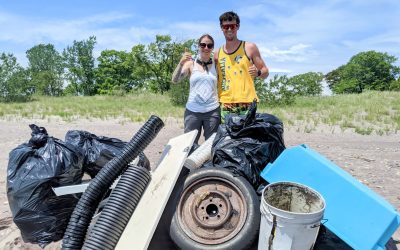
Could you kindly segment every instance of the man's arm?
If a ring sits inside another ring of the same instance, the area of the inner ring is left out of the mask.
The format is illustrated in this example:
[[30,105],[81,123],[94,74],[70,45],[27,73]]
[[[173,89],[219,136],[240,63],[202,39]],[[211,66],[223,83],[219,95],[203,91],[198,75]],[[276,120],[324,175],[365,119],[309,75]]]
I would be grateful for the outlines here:
[[[267,78],[269,74],[269,70],[261,56],[258,48],[254,43],[246,42],[245,47],[246,53],[250,58],[253,63],[253,65],[249,68],[249,72],[252,77],[260,77],[264,79],[266,79]],[[259,75],[258,76],[259,72],[259,69],[261,74]]]
[[215,67],[217,74],[217,82],[219,82],[219,76],[220,78],[218,71],[219,73],[218,68],[219,67],[218,60],[219,55],[218,52],[219,54],[219,49],[216,49],[214,52],[214,61]]
[[214,52],[214,61],[215,65],[218,65],[218,55],[219,49],[216,49]]

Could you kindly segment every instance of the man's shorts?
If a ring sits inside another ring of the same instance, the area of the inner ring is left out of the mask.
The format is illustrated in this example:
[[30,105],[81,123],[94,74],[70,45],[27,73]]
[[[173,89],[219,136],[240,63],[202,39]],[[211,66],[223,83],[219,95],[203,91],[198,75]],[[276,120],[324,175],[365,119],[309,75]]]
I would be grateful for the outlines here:
[[248,112],[251,105],[251,103],[221,103],[221,123],[225,123],[225,119],[226,115],[231,114],[242,115],[246,115]]

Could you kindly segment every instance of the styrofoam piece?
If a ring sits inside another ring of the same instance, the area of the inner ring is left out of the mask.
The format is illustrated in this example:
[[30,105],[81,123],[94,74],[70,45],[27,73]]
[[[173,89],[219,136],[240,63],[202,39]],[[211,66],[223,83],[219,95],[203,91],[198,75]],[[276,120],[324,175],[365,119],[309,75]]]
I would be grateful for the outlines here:
[[400,225],[400,216],[394,207],[380,196],[357,180],[345,171],[318,153],[305,145],[300,145],[284,150],[281,154],[272,164],[268,164],[264,169],[261,174],[264,179],[271,183],[283,181],[297,182],[310,187],[314,189],[322,195],[326,202],[326,207],[324,215],[326,222],[324,225],[350,246],[356,249],[385,249],[385,245],[396,230]]
[[193,152],[186,160],[184,166],[191,170],[193,170],[199,168],[202,164],[211,158],[211,152],[212,144],[216,135],[216,133],[214,133]]

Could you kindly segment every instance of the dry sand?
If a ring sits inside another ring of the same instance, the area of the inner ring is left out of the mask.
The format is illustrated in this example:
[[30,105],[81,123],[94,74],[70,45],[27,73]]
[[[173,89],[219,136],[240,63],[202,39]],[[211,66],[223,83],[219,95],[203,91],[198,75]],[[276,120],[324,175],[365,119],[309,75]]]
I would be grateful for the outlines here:
[[[310,147],[323,155],[345,170],[374,191],[382,196],[399,211],[400,205],[400,134],[395,134],[388,136],[369,135],[365,136],[348,131],[342,132],[338,130],[332,132],[332,128],[320,128],[315,132],[308,133],[298,132],[299,128],[287,128],[284,134],[286,146],[289,147],[305,143]],[[8,121],[0,120],[0,239],[0,249],[41,249],[33,245],[24,243],[20,239],[18,230],[12,222],[11,214],[7,200],[6,189],[6,173],[9,152],[17,146],[29,140],[31,132],[28,125],[32,123],[45,127],[50,135],[63,140],[67,131],[74,129],[85,130],[95,134],[122,139],[128,141],[140,127],[144,123],[124,123],[112,120],[83,120],[71,122],[57,121],[57,119],[47,120],[28,120],[22,119]],[[164,146],[169,139],[183,133],[183,126],[181,122],[172,119],[165,121],[165,126],[151,144],[146,148],[145,153],[150,160],[152,167],[156,165]],[[394,234],[388,245],[388,249],[400,249],[400,228]],[[51,244],[45,249],[59,249],[59,244]]]

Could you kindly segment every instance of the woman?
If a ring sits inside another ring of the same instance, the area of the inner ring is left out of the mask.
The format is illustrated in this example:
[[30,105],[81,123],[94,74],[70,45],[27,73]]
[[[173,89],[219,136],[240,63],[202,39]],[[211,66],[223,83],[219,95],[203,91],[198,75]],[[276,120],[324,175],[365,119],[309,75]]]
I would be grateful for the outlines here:
[[190,86],[189,95],[184,116],[184,133],[194,130],[198,130],[199,132],[194,142],[197,145],[202,129],[206,141],[214,132],[216,132],[220,123],[220,109],[217,90],[217,77],[216,68],[212,57],[212,53],[214,46],[214,40],[208,33],[200,37],[198,41],[199,52],[197,57],[193,60],[190,53],[185,51],[172,76],[172,82],[176,83],[189,76]]

